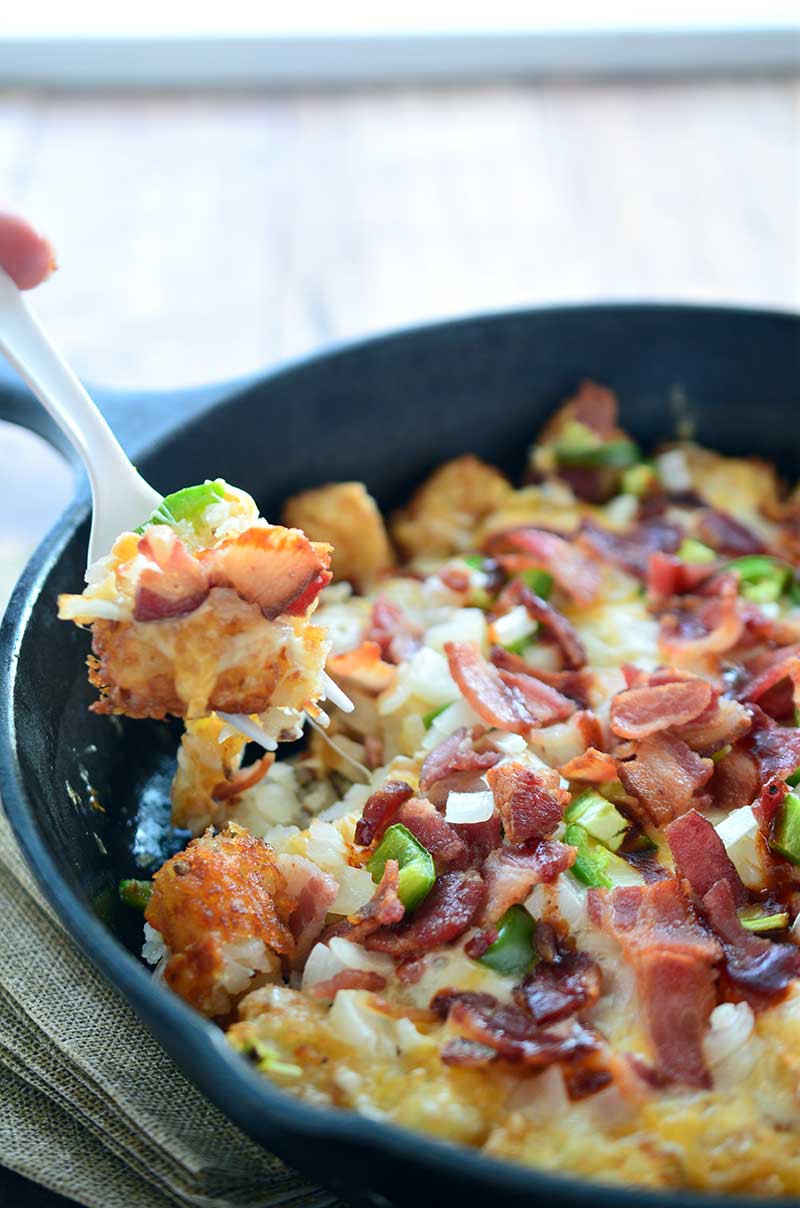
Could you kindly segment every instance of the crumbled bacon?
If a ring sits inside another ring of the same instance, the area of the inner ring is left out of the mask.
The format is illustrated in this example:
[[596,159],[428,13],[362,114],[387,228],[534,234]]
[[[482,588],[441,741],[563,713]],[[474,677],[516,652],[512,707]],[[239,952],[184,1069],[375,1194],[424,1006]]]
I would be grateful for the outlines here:
[[540,961],[526,976],[519,986],[515,987],[513,994],[515,1002],[528,1011],[539,1025],[555,1023],[582,1010],[592,1007],[599,999],[601,987],[602,974],[599,966],[587,953],[564,951],[559,953],[554,961]]
[[277,526],[256,526],[210,550],[203,551],[202,559],[212,586],[231,587],[242,599],[258,605],[266,619],[273,620],[282,614],[303,615],[330,580],[330,547],[309,541],[301,531]]
[[570,420],[583,424],[603,440],[618,436],[624,435],[617,426],[618,404],[617,396],[613,390],[590,379],[583,379],[579,384],[576,393],[565,402],[554,417],[543,435],[543,439],[547,438],[549,430]]
[[470,958],[476,960],[480,959],[497,940],[500,935],[496,926],[488,926],[477,932],[464,944],[464,951]]
[[540,883],[552,883],[575,862],[576,848],[551,839],[520,847],[501,846],[488,854],[483,865],[483,873],[486,883],[486,894],[481,918],[488,923],[497,922],[511,906],[521,903],[528,897],[535,886]]
[[778,724],[757,706],[751,706],[753,724],[750,732],[742,742],[742,747],[753,755],[757,763],[762,784],[775,777],[785,778],[800,767],[800,729]]
[[559,774],[551,769],[534,770],[519,763],[508,762],[489,770],[486,776],[508,840],[512,845],[522,844],[529,840],[550,837],[563,818],[564,809],[569,800],[569,794],[561,788]]
[[462,1037],[454,1037],[446,1041],[442,1048],[440,1056],[443,1063],[448,1066],[464,1068],[476,1068],[484,1066],[498,1060],[500,1055],[491,1047]]
[[396,927],[382,927],[366,937],[365,947],[399,957],[429,952],[459,937],[470,925],[481,907],[485,891],[482,877],[475,869],[464,871],[449,871],[440,876],[428,895],[409,920]]
[[286,881],[287,890],[295,903],[288,920],[289,927],[295,941],[295,949],[292,960],[292,967],[296,969],[302,968],[310,951],[323,929],[326,916],[338,893],[339,887],[335,879],[304,857],[296,855],[280,854],[277,858],[277,864]]
[[530,676],[541,681],[576,703],[579,708],[587,709],[590,705],[594,675],[587,669],[578,670],[546,671],[531,665],[523,658],[499,646],[492,646],[489,659],[498,669]]
[[171,528],[164,525],[155,525],[148,528],[138,544],[138,551],[153,564],[145,567],[139,574],[134,601],[133,614],[136,621],[146,622],[167,619],[188,614],[200,606],[209,593],[210,585],[203,565],[193,557]]
[[571,698],[565,696],[538,677],[523,673],[500,670],[499,675],[502,681],[516,697],[521,698],[528,713],[535,724],[542,726],[565,720],[575,712],[576,704]]
[[756,1009],[766,1007],[784,994],[794,979],[800,977],[800,950],[793,944],[776,942],[754,934],[742,926],[736,911],[736,901],[729,882],[723,879],[716,882],[705,894],[702,901],[703,910],[711,926],[722,942],[725,958],[725,974],[737,996],[743,997]]
[[677,549],[681,539],[681,532],[676,526],[656,517],[643,522],[629,532],[621,533],[606,528],[588,519],[584,520],[581,529],[581,540],[603,558],[643,580],[648,573],[648,566],[651,555],[656,552],[671,554]]
[[583,754],[575,757],[559,768],[560,774],[568,780],[573,781],[582,781],[593,784],[601,784],[618,778],[616,761],[611,755],[597,749],[590,745]]
[[430,801],[412,796],[400,806],[396,821],[406,827],[429,852],[437,863],[451,865],[463,863],[467,857],[467,845],[454,828],[446,820]]
[[747,900],[747,892],[732,861],[728,855],[723,843],[712,824],[695,810],[691,810],[671,823],[666,829],[665,834],[671,850],[677,874],[688,882],[698,901],[721,879],[729,884],[735,903],[742,906]]
[[702,1049],[709,1015],[715,1004],[715,965],[721,952],[717,944],[699,924],[675,877],[644,886],[621,887],[612,891],[590,889],[588,899],[590,919],[619,942],[635,973],[641,1011],[661,1073],[672,1082],[705,1088],[711,1084]]
[[796,644],[782,650],[771,652],[767,660],[763,658],[758,672],[752,676],[741,690],[737,693],[739,700],[758,704],[764,712],[777,719],[792,715],[793,708],[800,700],[800,649]]
[[655,552],[650,554],[647,565],[646,586],[649,603],[655,608],[662,607],[670,597],[693,592],[716,571],[717,564],[693,564],[687,563],[670,553]]
[[544,568],[552,575],[558,586],[578,604],[584,606],[591,604],[597,599],[600,589],[600,574],[597,566],[570,541],[559,535],[540,529],[522,526],[495,533],[489,537],[486,548],[512,576],[527,568]]
[[697,536],[699,540],[719,553],[731,557],[762,553],[765,547],[761,539],[742,523],[723,511],[707,508],[698,512],[695,522]]
[[468,643],[446,642],[445,649],[451,675],[472,708],[488,725],[520,734],[526,734],[536,722],[519,693],[504,683],[498,670],[484,659],[476,646]]
[[369,797],[364,805],[361,817],[356,825],[354,838],[358,845],[366,847],[380,839],[387,828],[393,821],[401,805],[413,796],[413,789],[404,781],[387,781],[383,786]]
[[399,866],[396,860],[388,859],[381,880],[375,892],[368,902],[352,915],[345,918],[327,929],[323,937],[324,941],[340,936],[348,938],[352,942],[361,943],[373,933],[383,928],[399,923],[404,917],[405,909],[398,895],[399,875]]
[[660,827],[690,809],[695,794],[710,780],[715,768],[711,760],[701,758],[680,739],[668,733],[657,733],[647,737],[637,744],[634,759],[618,762],[619,776],[628,794],[638,799],[656,826]]
[[439,999],[447,1002],[449,1024],[459,1032],[463,1039],[485,1047],[504,1060],[534,1069],[542,1069],[557,1063],[571,1064],[598,1050],[599,1044],[597,1036],[575,1023],[567,1033],[548,1032],[542,1029],[528,1012],[514,1005],[503,1005],[489,995],[452,992],[446,997],[436,996],[431,1005],[441,1010]]
[[664,614],[661,619],[660,645],[663,652],[672,659],[724,653],[736,646],[744,634],[745,622],[740,606],[736,576],[724,575],[718,581],[719,595],[707,597],[696,596],[692,607],[673,610]]
[[347,990],[351,989],[378,992],[384,989],[386,985],[386,978],[374,971],[358,969],[344,969],[326,981],[315,983],[308,991],[311,997],[327,1000],[334,999],[339,990]]
[[727,697],[718,697],[715,692],[714,698],[708,708],[692,721],[675,729],[675,734],[696,752],[703,756],[710,756],[729,744],[731,745],[749,731],[752,721],[750,711],[740,703]]
[[399,606],[379,595],[373,604],[370,623],[364,635],[364,639],[377,644],[384,659],[388,662],[398,664],[409,658],[421,646],[422,630],[403,611]]
[[516,579],[511,582],[498,598],[498,609],[522,605],[532,620],[538,623],[560,648],[567,669],[576,670],[585,666],[587,659],[585,647],[573,626],[563,615],[550,604],[532,591],[522,580]]
[[478,752],[474,748],[472,736],[466,727],[461,727],[455,731],[429,753],[422,764],[419,780],[420,791],[427,795],[433,786],[456,773],[482,773],[499,762],[501,756],[498,751],[487,750]]
[[744,750],[735,748],[715,765],[714,773],[708,784],[708,790],[715,806],[728,811],[750,804],[758,793],[760,782],[758,767],[753,757]]
[[489,819],[481,823],[473,823],[453,824],[456,831],[467,845],[469,866],[481,868],[488,855],[500,846],[502,839],[502,829],[499,813],[495,810]]
[[631,688],[616,694],[611,705],[611,730],[619,736],[630,739],[642,739],[659,731],[691,722],[706,710],[712,700],[712,687],[706,680],[695,677],[653,685]]

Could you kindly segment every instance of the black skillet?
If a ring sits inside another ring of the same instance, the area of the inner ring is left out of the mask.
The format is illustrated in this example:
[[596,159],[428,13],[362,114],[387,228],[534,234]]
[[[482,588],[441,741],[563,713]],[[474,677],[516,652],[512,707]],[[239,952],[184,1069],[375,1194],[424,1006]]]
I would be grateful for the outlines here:
[[[564,308],[495,315],[416,329],[327,353],[249,382],[155,396],[95,396],[146,476],[162,493],[218,474],[252,492],[266,515],[277,519],[282,499],[302,488],[337,479],[362,479],[385,509],[397,505],[429,470],[447,458],[470,450],[519,476],[527,447],[545,417],[584,375],[612,385],[622,398],[623,423],[646,445],[674,434],[678,421],[691,423],[698,440],[728,453],[761,454],[794,478],[800,463],[800,426],[796,421],[800,376],[800,319],[787,315],[718,308],[632,305]],[[56,620],[55,596],[81,587],[88,533],[86,493],[69,509],[34,556],[8,607],[0,637],[0,790],[8,815],[42,890],[76,940],[129,1002],[187,1075],[246,1132],[306,1175],[355,1201],[406,1205],[444,1195],[466,1205],[501,1197],[504,1203],[561,1205],[730,1204],[717,1198],[614,1190],[483,1159],[477,1154],[351,1114],[302,1105],[258,1076],[230,1051],[220,1032],[151,980],[135,956],[141,935],[114,903],[117,880],[155,865],[176,843],[168,828],[166,796],[178,734],[171,726],[96,718],[86,710],[93,696],[84,674],[88,635]],[[44,412],[8,379],[0,392],[0,415],[52,436]],[[87,785],[91,784],[107,812],[92,810]]]

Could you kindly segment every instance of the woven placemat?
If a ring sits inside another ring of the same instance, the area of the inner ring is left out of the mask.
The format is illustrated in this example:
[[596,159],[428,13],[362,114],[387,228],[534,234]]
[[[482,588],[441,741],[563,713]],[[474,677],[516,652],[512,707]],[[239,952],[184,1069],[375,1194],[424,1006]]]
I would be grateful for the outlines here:
[[332,1194],[312,1187],[251,1141],[185,1079],[126,1004],[78,950],[38,892],[0,808],[0,1067],[0,1164],[90,1208],[158,1208],[162,1205],[196,1205],[202,1208],[333,1208],[341,1203]]

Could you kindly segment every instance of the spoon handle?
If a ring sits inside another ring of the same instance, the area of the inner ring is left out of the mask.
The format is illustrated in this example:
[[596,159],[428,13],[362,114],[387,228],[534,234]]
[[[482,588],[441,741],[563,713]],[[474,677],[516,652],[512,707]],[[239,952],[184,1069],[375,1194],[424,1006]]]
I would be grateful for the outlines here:
[[87,470],[93,494],[92,531],[89,546],[89,564],[106,553],[119,533],[139,525],[161,501],[161,496],[143,480],[130,462],[104,418],[69,366],[56,350],[11,278],[0,268],[0,348],[76,449]]

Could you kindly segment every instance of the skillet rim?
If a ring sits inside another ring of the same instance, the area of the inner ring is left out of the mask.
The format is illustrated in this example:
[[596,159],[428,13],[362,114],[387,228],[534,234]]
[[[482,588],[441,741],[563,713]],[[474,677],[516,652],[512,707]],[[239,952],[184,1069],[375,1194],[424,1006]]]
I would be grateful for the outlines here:
[[[362,1145],[365,1168],[371,1157],[405,1160],[413,1153],[413,1164],[422,1172],[429,1169],[442,1179],[470,1177],[477,1191],[506,1191],[516,1196],[542,1194],[552,1203],[594,1202],[609,1205],[680,1205],[684,1208],[765,1208],[785,1202],[681,1190],[618,1186],[549,1172],[492,1158],[463,1145],[440,1141],[395,1124],[371,1120],[351,1111],[306,1104],[254,1072],[230,1047],[220,1030],[158,984],[62,878],[39,830],[33,806],[27,795],[17,749],[14,698],[17,661],[31,615],[49,575],[89,512],[86,483],[35,551],[12,594],[0,627],[0,794],[6,814],[36,882],[75,941],[191,1081],[237,1125],[266,1149],[265,1134],[272,1118],[301,1140]],[[272,369],[218,385],[213,398],[135,451],[138,460],[154,456],[178,438],[183,427],[214,414],[253,389],[341,356],[356,356],[373,346],[430,339],[457,328],[547,316],[556,321],[560,315],[622,317],[642,312],[742,320],[790,322],[800,328],[800,312],[723,304],[615,301],[608,303],[575,303],[491,311],[428,322],[341,342],[281,364]],[[210,387],[199,386],[183,390],[152,393],[151,398],[202,396]],[[113,402],[142,391],[106,392]],[[326,1174],[315,1172],[305,1176],[326,1183]],[[340,1194],[348,1191],[333,1179],[333,1185]],[[262,1119],[260,1129],[252,1123],[256,1114]]]

